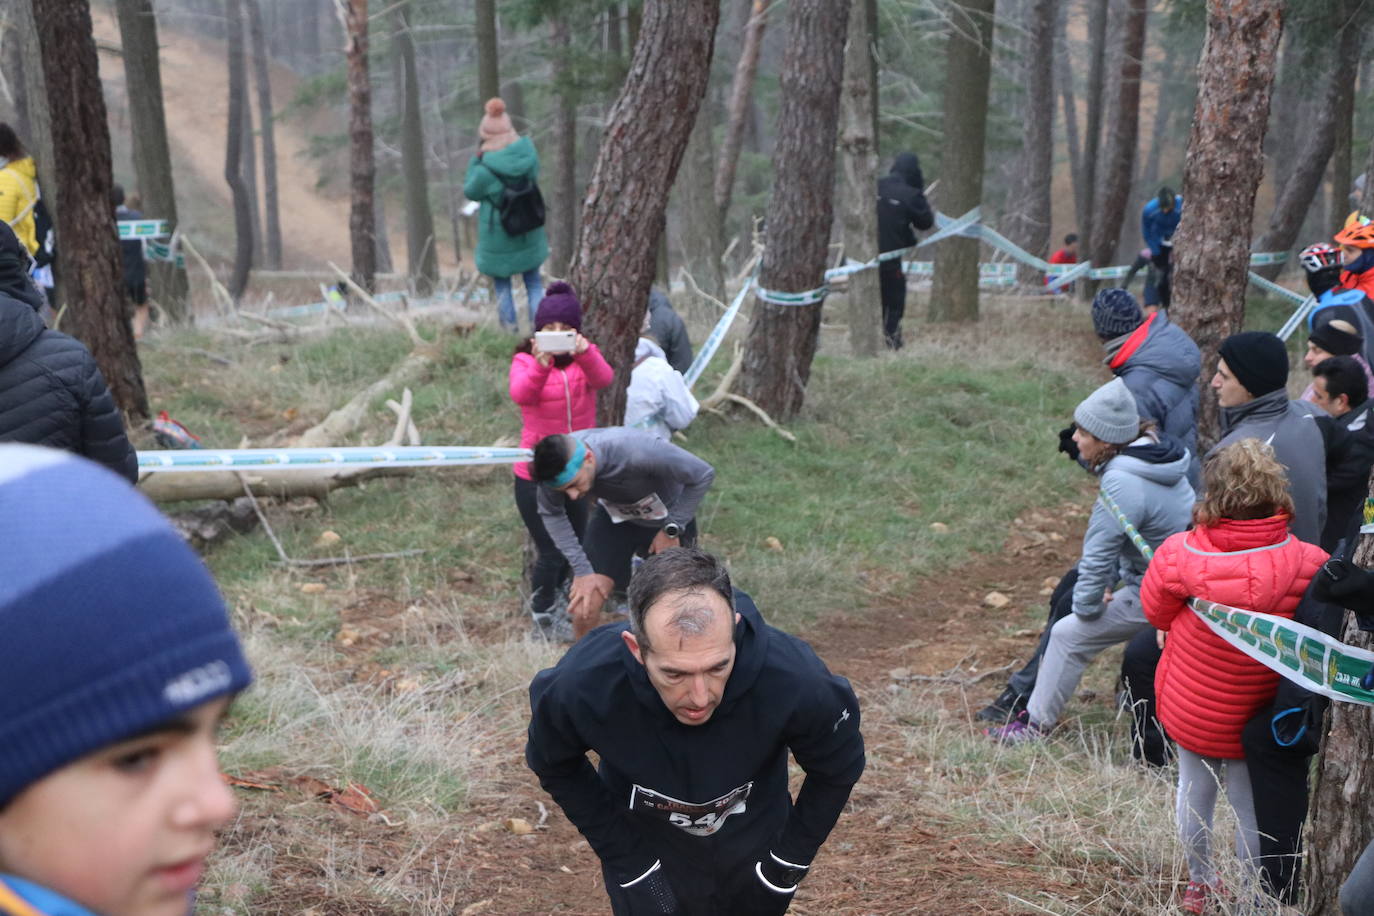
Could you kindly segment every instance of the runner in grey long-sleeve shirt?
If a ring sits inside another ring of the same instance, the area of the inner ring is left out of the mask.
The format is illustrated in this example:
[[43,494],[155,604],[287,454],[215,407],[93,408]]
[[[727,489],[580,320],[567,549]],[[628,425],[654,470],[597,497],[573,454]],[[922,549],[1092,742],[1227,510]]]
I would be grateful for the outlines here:
[[[573,568],[574,577],[569,607],[576,639],[592,628],[612,588],[628,588],[632,557],[637,553],[654,553],[695,541],[694,513],[714,480],[713,466],[681,448],[639,429],[601,428],[545,437],[534,447],[533,477],[542,484],[536,502],[548,533]],[[584,543],[580,543],[565,513],[566,500],[589,495],[597,502],[591,510]]]

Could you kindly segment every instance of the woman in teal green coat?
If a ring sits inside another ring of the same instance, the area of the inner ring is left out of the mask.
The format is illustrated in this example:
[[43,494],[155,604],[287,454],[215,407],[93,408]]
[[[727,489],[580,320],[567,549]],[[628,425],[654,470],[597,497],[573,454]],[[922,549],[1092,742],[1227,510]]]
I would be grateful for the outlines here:
[[501,222],[499,207],[506,185],[522,179],[537,180],[539,169],[538,155],[531,140],[516,133],[501,98],[493,98],[487,102],[479,131],[481,139],[478,152],[468,165],[463,192],[468,199],[480,203],[476,265],[478,270],[492,278],[498,299],[498,317],[503,328],[513,332],[519,331],[512,291],[512,277],[522,275],[527,295],[531,328],[543,290],[540,269],[549,252],[543,226],[515,236],[506,233]]

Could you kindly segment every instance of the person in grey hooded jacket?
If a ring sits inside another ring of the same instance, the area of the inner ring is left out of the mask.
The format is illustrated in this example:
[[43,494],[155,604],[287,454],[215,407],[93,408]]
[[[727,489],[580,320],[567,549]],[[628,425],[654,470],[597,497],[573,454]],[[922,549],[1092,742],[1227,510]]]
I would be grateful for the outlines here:
[[[614,589],[628,589],[633,557],[695,543],[695,513],[716,475],[710,463],[644,430],[617,427],[581,430],[569,435],[550,435],[535,444],[530,470],[541,485],[537,496],[538,511],[551,538],[567,560],[574,574],[568,607],[577,640],[596,624],[602,605]],[[586,532],[581,543],[566,515],[566,501],[593,497]]]
[[1231,443],[1244,438],[1257,438],[1271,445],[1279,462],[1286,468],[1295,514],[1288,527],[1296,538],[1317,545],[1326,519],[1326,460],[1321,432],[1308,405],[1290,401],[1287,393],[1288,355],[1282,340],[1272,333],[1253,331],[1234,334],[1221,343],[1217,368],[1211,382],[1221,408],[1222,438],[1203,460]]
[[[1098,498],[1090,518],[1073,592],[1072,612],[1054,624],[1027,708],[1004,726],[985,730],[990,737],[1010,743],[1039,739],[1052,728],[1092,659],[1109,647],[1126,641],[1150,626],[1141,608],[1138,589],[1148,563],[1104,499]],[[1182,445],[1139,418],[1136,403],[1124,381],[1118,378],[1102,386],[1076,407],[1074,418],[1077,430],[1074,435],[1082,460],[1100,479],[1102,493],[1108,496],[1152,548],[1188,526],[1195,493],[1186,478],[1190,457]]]
[[1141,418],[1154,420],[1162,431],[1182,443],[1192,455],[1188,481],[1196,488],[1201,484],[1201,464],[1196,445],[1201,355],[1198,347],[1186,332],[1169,321],[1166,313],[1157,311],[1147,317],[1134,297],[1126,289],[1113,287],[1101,290],[1094,299],[1091,310],[1094,329],[1107,352],[1106,365],[1125,382],[1135,399]]

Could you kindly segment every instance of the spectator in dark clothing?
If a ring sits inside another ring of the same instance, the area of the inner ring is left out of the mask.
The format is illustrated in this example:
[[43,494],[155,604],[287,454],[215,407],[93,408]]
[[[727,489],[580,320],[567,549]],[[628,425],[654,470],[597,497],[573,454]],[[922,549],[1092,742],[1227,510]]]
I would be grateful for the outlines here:
[[[120,239],[120,245],[125,291],[135,308],[132,324],[136,340],[142,337],[149,319],[149,307],[147,303],[145,254],[143,240],[134,238]],[[138,210],[126,205],[124,188],[117,183],[112,186],[111,197],[117,221],[135,221],[143,219],[143,214]]]
[[1369,416],[1368,385],[1363,367],[1352,356],[1337,356],[1324,360],[1313,368],[1313,402],[1329,415],[1316,417],[1326,443],[1327,519],[1322,531],[1320,545],[1330,553],[1339,542],[1357,532],[1359,511],[1367,494],[1370,469],[1374,462],[1374,419]]
[[[929,230],[934,224],[934,215],[924,195],[924,184],[918,156],[907,151],[897,156],[889,174],[879,179],[877,190],[878,244],[880,252],[888,252],[911,247],[916,244],[915,230]],[[905,310],[906,282],[900,257],[882,262],[879,266],[884,338],[889,349],[899,349],[902,345],[900,324]]]
[[125,433],[124,424],[91,354],[82,343],[69,336],[46,328],[38,312],[44,301],[29,279],[25,269],[30,256],[9,228],[0,233],[0,442],[19,442],[65,449],[102,463],[131,482],[138,481],[137,457]]
[[667,295],[659,288],[651,288],[648,307],[648,331],[663,350],[668,363],[680,373],[685,373],[693,361],[693,349],[685,323],[673,308]]

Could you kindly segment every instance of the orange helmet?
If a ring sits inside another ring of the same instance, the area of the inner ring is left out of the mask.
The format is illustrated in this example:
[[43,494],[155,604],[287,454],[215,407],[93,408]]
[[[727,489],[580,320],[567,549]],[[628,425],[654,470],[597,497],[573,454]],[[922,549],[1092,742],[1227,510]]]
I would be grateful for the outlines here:
[[1334,236],[1333,240],[1338,244],[1347,245],[1358,248],[1374,248],[1374,221],[1354,210],[1348,218],[1343,229]]

